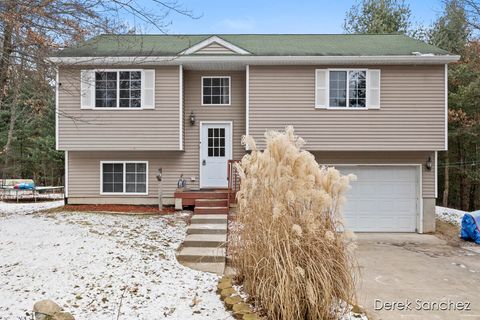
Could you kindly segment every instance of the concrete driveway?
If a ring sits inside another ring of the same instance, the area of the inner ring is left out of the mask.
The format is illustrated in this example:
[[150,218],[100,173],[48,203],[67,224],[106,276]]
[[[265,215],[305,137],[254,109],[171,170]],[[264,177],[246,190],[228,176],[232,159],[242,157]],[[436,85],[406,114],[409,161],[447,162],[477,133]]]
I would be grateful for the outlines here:
[[359,282],[358,298],[359,304],[366,309],[370,319],[410,319],[414,320],[435,319],[480,319],[480,255],[465,249],[448,245],[443,241],[432,235],[408,234],[357,234],[358,240],[358,248],[357,252],[361,275]]

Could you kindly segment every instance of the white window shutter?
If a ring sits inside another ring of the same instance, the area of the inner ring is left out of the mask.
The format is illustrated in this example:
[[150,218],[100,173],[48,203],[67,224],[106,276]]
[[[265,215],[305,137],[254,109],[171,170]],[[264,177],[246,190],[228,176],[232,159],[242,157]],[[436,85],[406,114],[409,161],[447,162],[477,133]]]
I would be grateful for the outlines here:
[[142,73],[142,105],[144,109],[154,109],[155,107],[155,70],[153,69],[149,69],[147,70],[143,70]]
[[95,104],[95,71],[91,70],[81,70],[81,109],[90,109],[94,108]]
[[380,87],[381,75],[379,69],[369,69],[367,77],[367,108],[372,109],[380,109]]
[[315,108],[327,108],[329,99],[329,74],[327,69],[316,69],[315,78]]

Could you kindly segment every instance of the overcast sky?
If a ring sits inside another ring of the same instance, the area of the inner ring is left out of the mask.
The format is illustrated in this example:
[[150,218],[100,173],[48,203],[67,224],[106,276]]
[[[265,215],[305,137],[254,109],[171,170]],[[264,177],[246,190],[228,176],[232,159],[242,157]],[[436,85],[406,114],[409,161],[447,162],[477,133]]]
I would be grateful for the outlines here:
[[[167,18],[173,22],[168,31],[170,33],[204,33],[208,34],[217,33],[343,33],[342,27],[346,11],[351,7],[354,1],[346,0],[308,0],[304,1],[264,0],[178,0],[180,4],[192,10],[200,19],[192,19],[174,14]],[[442,0],[407,0],[411,7],[413,20],[426,25],[430,25],[442,10]],[[157,33],[154,28],[148,32]]]

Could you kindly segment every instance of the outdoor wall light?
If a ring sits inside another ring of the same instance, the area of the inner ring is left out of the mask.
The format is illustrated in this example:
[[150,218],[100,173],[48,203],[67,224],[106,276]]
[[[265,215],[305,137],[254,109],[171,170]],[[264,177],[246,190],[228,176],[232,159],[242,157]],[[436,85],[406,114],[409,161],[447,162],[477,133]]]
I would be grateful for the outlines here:
[[426,169],[429,171],[433,170],[432,169],[432,165],[433,167],[431,157],[428,157],[428,159],[426,163],[425,164]]
[[195,116],[193,112],[193,109],[190,114],[190,122],[192,126],[195,125],[196,120]]

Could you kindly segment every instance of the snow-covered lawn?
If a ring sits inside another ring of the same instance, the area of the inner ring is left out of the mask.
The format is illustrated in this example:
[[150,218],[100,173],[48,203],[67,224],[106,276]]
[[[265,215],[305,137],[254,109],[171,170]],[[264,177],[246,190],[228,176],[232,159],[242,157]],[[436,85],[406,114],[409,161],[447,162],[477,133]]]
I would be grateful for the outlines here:
[[448,222],[455,224],[459,226],[461,225],[461,221],[465,213],[467,213],[467,212],[460,210],[449,208],[438,206],[436,206],[436,214],[437,218],[441,219]]
[[35,211],[35,205],[11,205],[0,202],[0,280],[0,319],[24,319],[36,301],[49,298],[55,301],[79,320],[86,319],[115,320],[120,309],[120,319],[217,319],[232,319],[215,292],[218,277],[212,274],[195,271],[181,265],[175,260],[175,250],[185,236],[186,225],[181,214],[161,217],[157,216],[134,216],[81,213],[64,213],[25,215],[26,211]]
[[5,215],[16,214],[30,214],[34,212],[54,208],[59,207],[65,204],[63,200],[57,201],[50,201],[40,202],[24,203],[6,202],[0,201],[0,217]]

